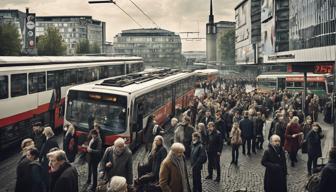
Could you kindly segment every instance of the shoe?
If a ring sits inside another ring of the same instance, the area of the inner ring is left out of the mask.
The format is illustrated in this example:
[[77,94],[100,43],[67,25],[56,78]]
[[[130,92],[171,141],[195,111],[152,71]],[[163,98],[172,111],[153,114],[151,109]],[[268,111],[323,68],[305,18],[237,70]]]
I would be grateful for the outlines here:
[[244,155],[246,155],[246,153],[244,152],[241,153]]
[[220,178],[218,177],[214,180],[216,182],[220,182]]
[[253,151],[254,154],[256,154],[256,151]]
[[211,177],[210,175],[205,178],[206,179],[212,179],[212,175]]
[[234,164],[236,162],[232,160],[230,164]]
[[247,153],[248,156],[252,155],[250,154],[252,153]]

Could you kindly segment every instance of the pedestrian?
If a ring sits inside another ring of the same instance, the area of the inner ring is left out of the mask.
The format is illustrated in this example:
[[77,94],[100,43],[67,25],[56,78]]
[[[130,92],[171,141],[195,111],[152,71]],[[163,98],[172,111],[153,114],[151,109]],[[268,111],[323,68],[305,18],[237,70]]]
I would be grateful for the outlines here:
[[298,161],[297,158],[297,153],[300,147],[301,142],[302,140],[303,132],[302,132],[298,123],[299,123],[299,118],[296,116],[294,116],[291,121],[288,125],[286,129],[285,136],[285,142],[284,146],[285,150],[289,153],[289,155],[291,162],[291,166],[294,167],[296,162]]
[[126,178],[128,186],[129,186],[130,188],[133,183],[133,176],[132,153],[125,143],[125,139],[119,138],[114,141],[114,145],[106,149],[102,159],[100,163],[100,172],[104,174],[105,179],[109,181],[113,176],[121,176]]
[[324,136],[322,135],[322,131],[320,127],[317,123],[313,123],[312,128],[312,129],[307,135],[306,139],[307,147],[308,159],[307,163],[308,175],[310,175],[316,171],[317,166],[317,162],[318,158],[322,156],[321,141],[321,140]]
[[197,128],[196,132],[197,130],[198,134],[199,132],[201,136],[201,143],[205,146],[206,146],[208,142],[207,139],[208,136],[206,135],[208,134],[206,129],[204,123],[198,123]]
[[171,147],[171,148],[167,156],[162,163],[160,168],[159,183],[162,192],[191,192],[190,185],[189,185],[187,168],[186,163],[184,156],[185,148],[183,144],[181,143],[174,143]]
[[265,119],[264,115],[261,114],[261,112],[257,112],[257,117],[255,121],[256,137],[256,148],[259,149],[263,149],[264,136],[263,134],[264,130],[262,129],[264,129]]
[[[245,147],[247,144],[247,155],[251,155],[251,149],[252,141],[254,133],[253,128],[253,121],[250,120],[248,116],[249,115],[247,111],[245,111],[244,114],[244,119],[243,119],[239,122],[239,126],[241,130],[242,144],[242,148],[243,146],[242,152],[244,155],[246,154]],[[252,149],[252,151],[256,151],[254,150]]]
[[48,160],[49,158],[50,172],[50,192],[78,192],[78,174],[76,168],[71,165],[67,160],[65,152],[62,150],[57,150],[47,154]]
[[206,179],[212,179],[213,175],[213,169],[216,169],[217,173],[217,176],[215,180],[217,182],[221,181],[220,180],[220,172],[221,174],[220,165],[220,158],[223,146],[223,141],[219,131],[215,129],[214,123],[213,122],[209,122],[208,127],[208,137],[207,141],[208,141],[206,149],[207,149],[208,163],[208,177],[207,175]]
[[270,145],[269,143],[268,148],[264,153],[261,163],[266,168],[264,178],[264,188],[265,192],[287,192],[287,183],[286,179],[287,175],[287,170],[285,154],[280,144],[280,137],[277,135],[272,135],[270,139]]
[[146,126],[144,130],[144,140],[146,152],[149,152],[150,151],[152,146],[151,145],[154,139],[155,135],[153,134],[153,130],[156,123],[155,122],[155,117],[154,115],[150,115],[148,118]]
[[210,109],[209,109],[207,110],[206,111],[205,116],[202,118],[200,122],[204,123],[206,126],[207,126],[209,122],[214,122],[214,118],[212,117]]
[[49,163],[49,159],[48,161],[47,155],[50,151],[51,149],[55,148],[59,148],[56,138],[54,135],[54,133],[51,127],[45,127],[43,133],[44,134],[46,138],[46,142],[44,143],[40,152],[39,161],[41,162],[43,174],[44,182],[47,186],[48,188],[49,182],[49,176],[48,178],[49,172],[48,174],[49,169],[48,165]]
[[46,192],[46,186],[43,181],[42,174],[42,168],[40,162],[38,161],[39,155],[37,148],[30,148],[27,152],[27,159],[30,161],[29,166],[30,166],[29,173],[30,178],[29,176],[28,183],[30,184],[29,188],[28,185],[25,189],[25,191],[30,192]]
[[190,159],[191,161],[192,174],[193,182],[193,192],[202,192],[201,172],[203,165],[206,161],[207,159],[205,149],[201,142],[201,137],[200,133],[196,132],[195,131],[192,135],[191,157]]
[[233,126],[230,133],[231,142],[232,150],[232,159],[231,164],[233,164],[238,165],[239,151],[239,146],[242,144],[241,131],[237,122],[236,121],[233,125]]
[[17,164],[16,173],[16,177],[15,192],[21,192],[26,191],[27,187],[29,189],[30,184],[29,181],[30,176],[29,172],[30,166],[30,161],[27,157],[27,151],[32,148],[35,147],[34,141],[30,138],[26,138],[28,139],[24,139],[21,143],[21,157]]
[[334,192],[336,188],[336,148],[334,145],[329,152],[329,161],[326,165],[322,170],[321,174],[321,178],[319,184],[319,188],[318,192]]
[[97,130],[93,129],[90,131],[91,139],[88,146],[87,146],[88,166],[88,175],[86,183],[86,186],[89,186],[91,183],[91,177],[92,179],[92,184],[89,190],[90,191],[95,192],[97,185],[97,171],[98,165],[101,159],[102,149],[102,143],[101,139]]
[[191,149],[190,148],[192,140],[192,133],[196,131],[195,130],[190,124],[191,122],[189,117],[188,116],[184,116],[186,117],[183,117],[182,123],[178,124],[176,129],[174,133],[174,142],[178,142],[183,144],[185,147],[185,157],[188,158],[190,157],[190,153]]
[[226,134],[225,122],[224,121],[221,116],[221,112],[219,111],[217,111],[215,117],[215,125],[216,129],[220,132],[223,140],[226,141],[227,141]]
[[120,176],[113,176],[110,181],[107,189],[107,192],[126,192],[128,191],[127,187],[127,183],[125,178]]
[[[143,191],[143,186],[146,184],[152,183],[156,183],[160,180],[159,179],[160,166],[162,162],[166,157],[167,155],[167,150],[165,146],[164,145],[164,140],[162,136],[158,135],[154,138],[154,140],[150,154],[149,152],[148,160],[148,164],[145,165],[141,167],[139,167],[138,174],[138,179],[134,180],[136,181],[135,183],[139,186],[138,191]],[[145,171],[140,171],[140,170],[144,170]]]
[[75,134],[75,129],[73,125],[71,124],[67,126],[67,130],[64,138],[63,145],[63,149],[65,152],[69,161],[69,162],[73,162],[75,159],[77,152],[77,138]]
[[41,122],[38,122],[34,123],[32,128],[33,130],[33,139],[35,144],[35,148],[36,147],[38,151],[41,151],[42,147],[46,140],[46,138],[43,134],[43,129]]

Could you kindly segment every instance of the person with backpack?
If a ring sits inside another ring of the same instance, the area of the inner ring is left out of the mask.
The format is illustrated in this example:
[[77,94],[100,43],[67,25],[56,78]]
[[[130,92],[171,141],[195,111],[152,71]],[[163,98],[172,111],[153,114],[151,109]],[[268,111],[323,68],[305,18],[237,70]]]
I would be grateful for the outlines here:
[[205,149],[201,142],[201,134],[197,132],[194,132],[192,135],[191,155],[191,159],[190,157],[192,170],[193,186],[193,192],[202,192],[201,173],[202,167],[203,165],[207,160]]

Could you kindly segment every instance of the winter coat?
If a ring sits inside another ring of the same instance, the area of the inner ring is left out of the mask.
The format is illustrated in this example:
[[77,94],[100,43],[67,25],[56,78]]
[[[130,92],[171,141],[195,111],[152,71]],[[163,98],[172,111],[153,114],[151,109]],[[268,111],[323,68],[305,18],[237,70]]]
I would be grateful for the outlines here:
[[216,130],[212,130],[214,131],[211,133],[209,131],[208,136],[207,142],[208,140],[207,150],[208,154],[215,155],[213,154],[221,153],[222,151],[223,145],[223,141],[220,132]]
[[[114,150],[114,146],[107,148],[104,154],[100,164],[100,170],[105,172],[107,178],[110,179],[114,176],[121,176],[126,178],[127,184],[131,185],[133,182],[133,177],[132,156],[132,152],[127,148],[125,148],[125,151],[119,156],[114,157],[115,155],[113,151]],[[113,166],[109,168],[105,166],[107,162],[111,162]]]
[[299,147],[300,149],[301,140],[302,140],[301,136],[298,136],[294,138],[293,139],[292,135],[297,134],[301,132],[300,126],[297,124],[289,124],[286,129],[285,136],[285,142],[284,147],[287,152],[293,152],[298,151]]
[[285,154],[285,153],[280,146],[279,151],[280,152],[276,152],[273,146],[269,145],[262,158],[261,164],[266,167],[264,178],[264,188],[265,192],[287,192],[287,184],[286,180],[287,170]]
[[201,142],[199,141],[197,142],[192,144],[191,147],[191,155],[190,159],[192,168],[196,168],[202,169],[202,164],[203,166],[202,159],[207,158],[206,156],[205,149]]
[[32,175],[28,174],[30,173],[30,161],[26,158],[25,154],[24,156],[22,156],[17,165],[16,174],[16,181],[15,192],[22,192],[27,190],[25,189],[29,189],[31,188],[30,177]]
[[[42,177],[43,177],[42,173],[42,169],[41,164],[37,161],[32,161],[34,162],[30,162],[30,174],[31,190],[29,191],[34,192],[45,192],[46,190],[46,186],[44,182],[43,181]],[[28,192],[28,190],[26,191]]]
[[[166,158],[162,163],[160,169],[159,183],[161,188],[162,192],[184,192],[183,188],[182,177],[186,178],[188,185],[188,189],[186,189],[190,192],[191,191],[189,182],[188,177],[187,175],[183,176],[181,175],[181,171],[179,169],[173,162],[170,158]],[[185,173],[187,173],[187,169],[185,165]],[[184,160],[185,164],[186,166],[186,160],[185,162]]]
[[215,128],[220,132],[223,137],[225,136],[226,132],[225,122],[221,119],[219,121],[218,119],[215,123]]
[[73,167],[67,162],[65,162],[56,172],[52,173],[51,172],[50,192],[78,192],[78,175],[77,170]]
[[319,192],[334,192],[336,187],[336,160],[334,159],[335,160],[330,160],[323,169],[321,175],[321,177],[319,185]]
[[47,156],[45,156],[49,153],[50,149],[55,148],[59,148],[57,141],[55,136],[54,136],[50,138],[46,140],[46,141],[42,147],[42,148],[40,152],[40,161],[44,162],[48,162]]
[[40,150],[41,152],[42,147],[46,140],[45,136],[41,133],[43,132],[33,132],[33,137],[34,143],[35,145],[39,152]]
[[318,132],[316,132],[312,130],[308,133],[306,140],[307,144],[307,151],[309,156],[314,157],[321,157],[322,155],[321,142],[321,138],[323,138],[323,136]]
[[205,126],[207,126],[209,122],[214,122],[214,118],[211,116],[208,117],[204,116],[201,120],[201,121],[199,122],[204,123]]
[[154,157],[151,153],[149,157],[152,165],[152,169],[151,170],[154,175],[155,179],[158,180],[159,178],[160,166],[163,160],[166,158],[167,154],[167,149],[163,146],[161,146],[156,153]]
[[102,149],[102,141],[99,135],[92,143],[90,147],[92,150],[92,151],[87,153],[88,155],[88,161],[91,163],[96,163],[98,164],[101,159]]
[[66,134],[64,138],[63,147],[63,149],[65,152],[69,161],[69,162],[73,162],[77,153],[78,149],[77,144],[77,137],[75,135],[67,134]]
[[252,121],[246,117],[239,122],[239,126],[241,130],[241,136],[248,139],[252,139],[254,136],[254,134],[253,121]]
[[238,127],[237,129],[232,128],[230,133],[231,143],[232,144],[238,145],[242,144],[241,131]]

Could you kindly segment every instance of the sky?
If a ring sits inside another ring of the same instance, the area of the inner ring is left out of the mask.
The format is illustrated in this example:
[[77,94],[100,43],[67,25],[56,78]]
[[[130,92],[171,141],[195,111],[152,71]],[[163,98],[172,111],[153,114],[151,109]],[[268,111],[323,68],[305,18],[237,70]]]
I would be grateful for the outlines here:
[[[148,15],[157,23],[160,28],[172,31],[176,33],[183,32],[199,32],[199,35],[193,34],[188,37],[205,37],[205,25],[208,20],[209,10],[209,4],[210,0],[126,0],[115,0],[118,5],[135,19],[144,28],[152,28],[156,26],[148,19],[133,5],[131,1],[137,4]],[[0,0],[0,9],[18,9],[24,12],[26,7],[29,7],[30,12],[36,13],[37,16],[82,15],[86,15],[91,16],[95,19],[105,21],[107,27],[106,31],[107,41],[113,42],[113,37],[122,31],[128,29],[141,28],[134,22],[114,4],[89,4],[87,0]],[[236,0],[213,0],[215,22],[222,21],[234,21],[234,7],[240,2]],[[190,41],[182,40],[182,51],[205,51],[206,42],[204,38],[202,41]],[[186,37],[186,34],[180,34],[181,38]]]

